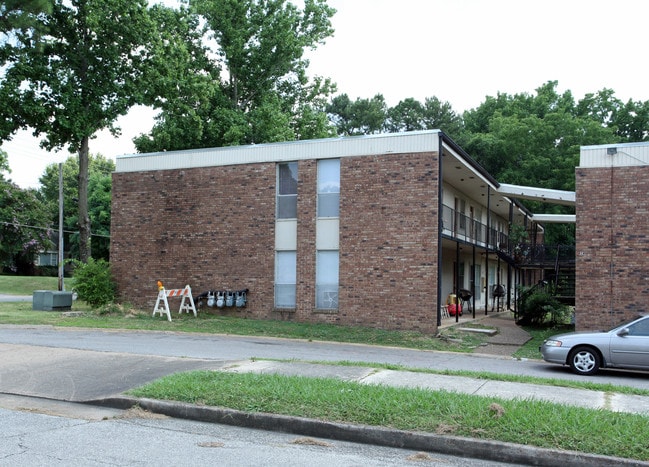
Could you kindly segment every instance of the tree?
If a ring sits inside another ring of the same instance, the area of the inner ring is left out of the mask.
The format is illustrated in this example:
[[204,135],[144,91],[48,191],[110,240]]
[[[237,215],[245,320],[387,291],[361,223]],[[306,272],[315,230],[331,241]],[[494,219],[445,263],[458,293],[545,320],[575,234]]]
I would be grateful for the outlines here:
[[557,81],[545,84],[536,90],[536,95],[518,94],[511,96],[500,93],[496,98],[488,96],[482,106],[464,113],[465,130],[459,139],[463,148],[501,182],[566,190],[574,190],[574,170],[577,165],[581,145],[603,144],[618,140],[612,129],[603,125],[601,115],[597,118],[579,111],[570,91],[559,95],[556,91]]
[[10,172],[10,168],[8,162],[8,157],[6,153],[6,152],[1,149],[0,150],[0,179],[1,179],[5,178],[2,172]]
[[[500,182],[571,191],[575,190],[575,167],[579,164],[580,146],[610,143],[620,140],[613,128],[606,127],[606,122],[610,121],[610,113],[598,103],[611,101],[607,99],[576,103],[569,91],[559,95],[556,91],[557,81],[551,81],[538,88],[535,95],[525,94],[510,95],[500,94],[496,97],[487,97],[484,103],[477,108],[464,113],[465,130],[459,138],[460,145],[494,176]],[[567,243],[573,241],[568,238],[570,234],[563,226],[547,225],[545,241]],[[535,212],[544,213],[575,213],[570,208],[523,201],[526,206]]]
[[8,268],[22,275],[32,274],[34,261],[39,251],[46,250],[52,246],[50,239],[50,219],[47,211],[36,195],[35,190],[22,190],[16,185],[0,177],[0,263],[3,268]]
[[156,105],[162,110],[150,135],[142,135],[135,140],[136,149],[142,152],[271,142],[328,136],[332,133],[323,112],[325,99],[335,90],[330,80],[317,77],[310,81],[305,73],[309,63],[303,57],[305,49],[314,48],[332,33],[330,18],[335,11],[322,0],[305,0],[303,11],[285,0],[189,0],[190,10],[204,20],[207,35],[215,43],[214,50],[199,52],[201,41],[189,24],[175,23],[176,40],[184,38],[185,49],[197,53],[180,55],[179,60],[186,64],[196,80],[177,80],[178,94]]
[[452,109],[451,105],[447,102],[442,102],[436,97],[425,98],[425,101],[423,104],[413,98],[409,98],[401,101],[395,106],[388,110],[388,118],[385,127],[389,132],[396,132],[426,130],[439,129],[450,135],[458,135],[462,128],[462,120]]
[[43,39],[41,48],[34,37],[24,36],[25,47],[5,49],[8,53],[6,74],[0,82],[0,98],[8,104],[0,111],[5,123],[0,129],[0,139],[8,139],[17,129],[32,128],[36,135],[45,134],[42,146],[50,150],[66,147],[79,156],[78,209],[80,259],[85,262],[91,255],[90,233],[91,227],[88,212],[88,164],[89,140],[99,131],[107,128],[116,134],[120,131],[113,125],[117,118],[126,113],[134,104],[145,103],[145,71],[151,58],[156,52],[156,28],[148,12],[146,0],[53,0],[51,13],[40,13],[36,18],[39,24],[48,27],[48,34]]
[[41,22],[38,21],[38,15],[50,13],[52,9],[50,0],[6,0],[0,4],[0,39],[7,41],[13,41],[14,45],[18,46],[23,45],[20,40],[24,37],[36,37],[42,32],[46,30]]
[[338,135],[343,136],[347,136],[373,134],[379,133],[383,130],[387,116],[387,107],[383,95],[379,94],[370,99],[364,99],[358,98],[353,103],[346,93],[333,98],[330,104],[326,106],[326,111],[330,120],[335,125]]
[[[115,168],[114,162],[99,154],[89,156],[88,210],[93,234],[93,242],[92,257],[99,259],[109,259],[110,212],[111,206],[111,175]],[[63,174],[63,199],[64,229],[68,232],[75,232],[67,236],[66,245],[70,250],[73,257],[79,257],[79,236],[77,232],[78,218],[77,198],[79,165],[76,157],[70,157],[62,164]],[[39,191],[39,197],[49,212],[51,225],[58,225],[59,207],[59,169],[58,164],[49,164],[39,179],[41,187]]]
[[625,104],[621,105],[612,116],[611,123],[616,129],[616,134],[622,138],[625,142],[640,142],[649,140],[649,101],[634,101],[630,100]]

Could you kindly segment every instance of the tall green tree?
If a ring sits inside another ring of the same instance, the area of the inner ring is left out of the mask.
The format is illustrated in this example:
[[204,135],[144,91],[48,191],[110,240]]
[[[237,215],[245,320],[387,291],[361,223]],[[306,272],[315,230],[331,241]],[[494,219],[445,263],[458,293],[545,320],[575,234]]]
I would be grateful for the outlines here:
[[335,125],[338,136],[346,136],[363,135],[380,133],[384,128],[387,117],[388,109],[383,95],[378,94],[369,99],[361,98],[352,101],[347,94],[342,94],[334,97],[326,107],[326,111],[331,122]]
[[452,136],[459,135],[462,129],[462,120],[460,116],[453,111],[451,105],[447,102],[442,102],[436,97],[430,97],[425,99],[423,104],[413,98],[408,98],[401,101],[395,106],[388,110],[385,128],[388,132],[396,132],[426,130],[439,129]]
[[41,145],[49,150],[67,147],[70,152],[77,154],[79,165],[78,190],[78,211],[80,259],[85,262],[91,255],[91,227],[88,211],[88,157],[90,140],[99,130],[108,129],[118,135],[119,130],[114,125],[117,118],[126,113],[135,104],[145,103],[145,71],[158,49],[159,40],[154,22],[149,14],[146,0],[52,0],[52,12],[40,14],[35,19],[49,30],[40,48],[33,37],[24,37],[26,47],[11,48],[4,77],[0,78],[0,97],[6,105],[0,111],[4,125],[0,127],[0,139],[7,139],[18,129],[31,127],[36,135],[45,135]]
[[496,97],[487,97],[484,103],[477,108],[464,113],[465,130],[458,140],[463,148],[501,182],[567,190],[574,190],[574,170],[578,163],[580,146],[614,142],[619,140],[613,129],[606,126],[603,112],[578,112],[579,107],[569,90],[560,95],[556,90],[557,82],[551,81],[538,88],[535,95],[524,93],[514,95],[500,94]]
[[[93,239],[92,258],[109,260],[110,211],[111,207],[111,175],[115,168],[115,163],[100,154],[89,154],[89,190],[88,207]],[[79,165],[76,157],[70,157],[62,164],[63,178],[63,197],[64,231],[69,232],[66,236],[65,247],[70,251],[72,258],[79,258],[79,236],[77,232],[78,220],[78,181]],[[59,164],[49,164],[39,179],[40,184],[39,197],[50,214],[50,223],[58,226],[59,206]]]
[[[599,105],[576,103],[570,91],[560,94],[556,91],[557,81],[551,81],[539,87],[534,95],[525,93],[513,95],[499,94],[495,97],[487,97],[484,103],[477,108],[464,113],[465,130],[459,138],[460,145],[501,182],[571,191],[575,190],[575,167],[579,164],[580,146],[603,144],[619,141],[614,129],[606,126],[606,122],[610,121],[610,114]],[[548,225],[545,239],[549,243],[569,243],[574,241],[574,234],[562,226]],[[523,201],[534,212],[545,213],[575,213],[570,208]]]
[[309,62],[303,58],[305,50],[315,48],[332,34],[330,19],[335,11],[326,5],[326,0],[305,0],[303,10],[285,0],[189,0],[191,12],[203,20],[206,34],[213,44],[212,50],[199,52],[201,39],[190,26],[195,20],[174,23],[175,38],[184,39],[185,49],[179,57],[195,80],[177,80],[178,94],[157,105],[162,110],[151,133],[135,139],[136,148],[141,152],[281,141],[328,136],[332,133],[323,111],[326,100],[335,88],[330,80],[319,77],[308,79],[306,72]]

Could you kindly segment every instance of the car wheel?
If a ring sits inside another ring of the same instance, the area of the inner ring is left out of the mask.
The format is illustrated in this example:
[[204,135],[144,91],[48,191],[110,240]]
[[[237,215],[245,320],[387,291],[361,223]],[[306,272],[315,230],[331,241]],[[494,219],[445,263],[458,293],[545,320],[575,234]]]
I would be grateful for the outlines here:
[[580,375],[593,375],[600,369],[601,361],[599,354],[591,348],[587,347],[578,347],[571,352],[569,356],[569,364],[573,372]]

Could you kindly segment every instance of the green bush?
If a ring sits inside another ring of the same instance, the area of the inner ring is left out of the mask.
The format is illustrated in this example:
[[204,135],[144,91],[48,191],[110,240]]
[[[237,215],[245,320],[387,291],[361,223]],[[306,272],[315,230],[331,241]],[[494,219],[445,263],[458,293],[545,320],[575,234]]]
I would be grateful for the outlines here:
[[90,258],[87,263],[83,263],[77,260],[73,261],[74,267],[73,280],[73,289],[77,294],[79,299],[84,301],[93,307],[98,307],[106,305],[114,301],[116,292],[116,285],[112,277],[109,263],[103,259],[97,260]]
[[547,288],[539,288],[541,289],[529,290],[522,293],[519,303],[519,314],[520,316],[519,323],[523,325],[541,325],[549,322],[553,324],[559,323],[564,324],[569,319],[570,313],[569,307],[561,303],[550,292]]

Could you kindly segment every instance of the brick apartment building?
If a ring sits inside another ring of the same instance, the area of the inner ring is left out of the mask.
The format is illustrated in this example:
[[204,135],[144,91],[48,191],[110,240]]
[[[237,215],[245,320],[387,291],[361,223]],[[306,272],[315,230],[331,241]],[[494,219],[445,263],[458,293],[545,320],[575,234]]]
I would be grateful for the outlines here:
[[649,193],[649,142],[581,147],[580,164],[576,171],[576,210],[577,214],[576,233],[576,325],[577,330],[607,329],[639,314],[649,312],[649,205],[646,198]]
[[[489,309],[493,286],[503,285],[509,301],[517,285],[531,279],[507,262],[509,225],[523,225],[539,239],[543,234],[533,215],[505,194],[513,188],[501,185],[441,131],[430,131],[133,155],[118,157],[112,187],[111,263],[122,300],[150,309],[156,301],[156,280],[162,280],[169,289],[191,285],[194,295],[216,291],[248,290],[246,308],[226,307],[211,312],[240,314],[259,319],[284,319],[435,332],[442,318],[442,308],[449,294],[469,291],[472,311]],[[554,195],[546,191],[541,195],[531,192],[530,197]]]

